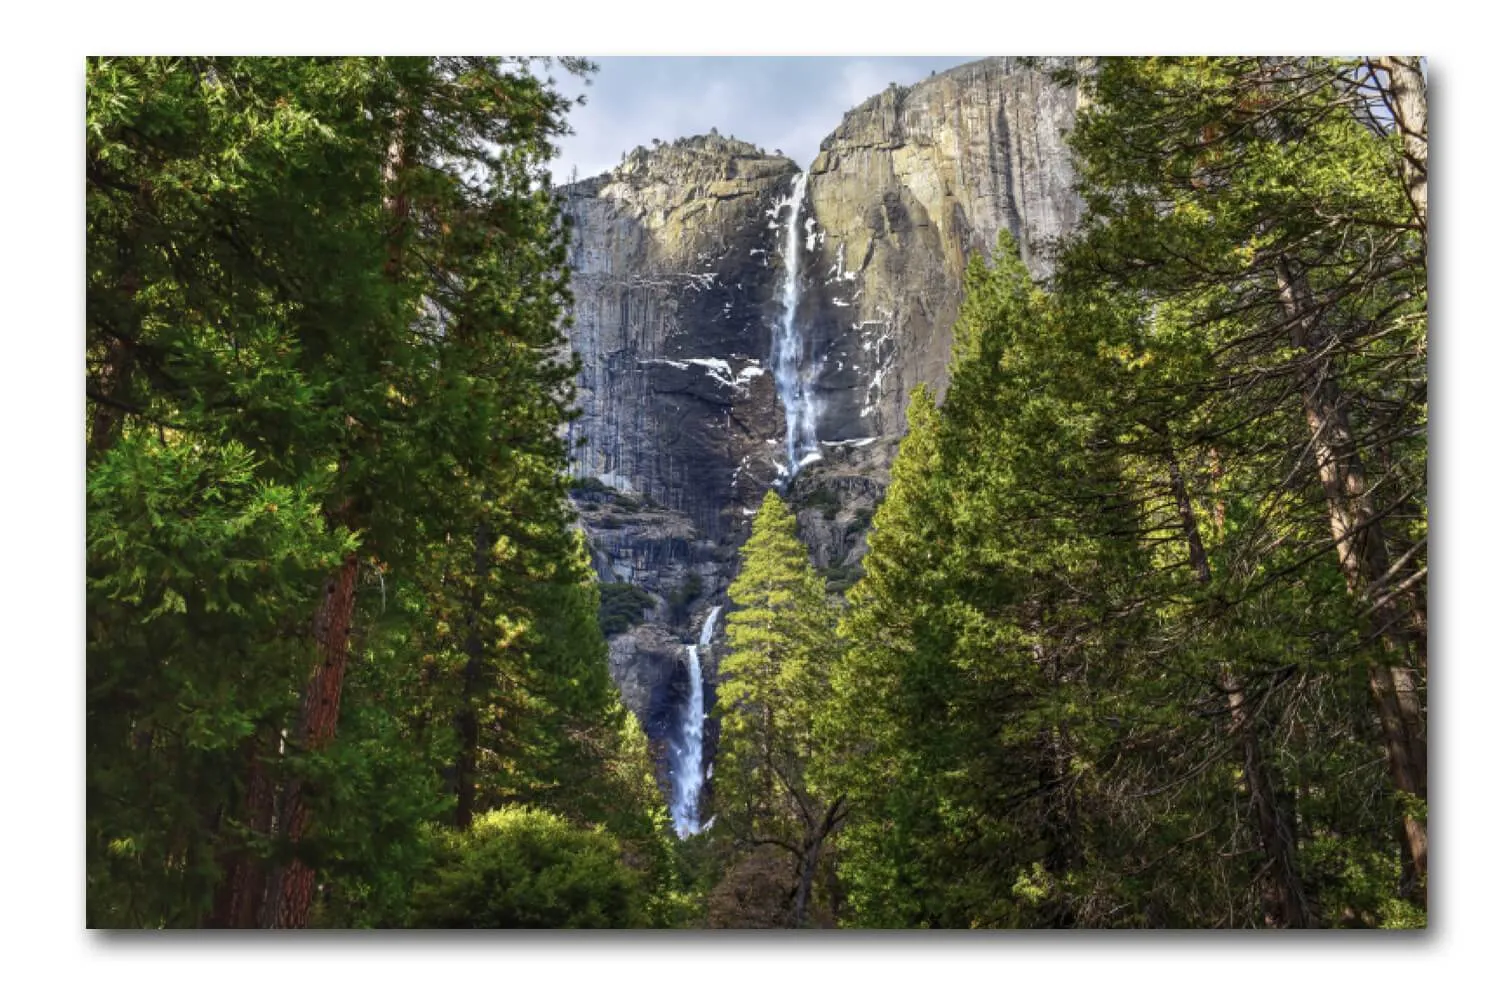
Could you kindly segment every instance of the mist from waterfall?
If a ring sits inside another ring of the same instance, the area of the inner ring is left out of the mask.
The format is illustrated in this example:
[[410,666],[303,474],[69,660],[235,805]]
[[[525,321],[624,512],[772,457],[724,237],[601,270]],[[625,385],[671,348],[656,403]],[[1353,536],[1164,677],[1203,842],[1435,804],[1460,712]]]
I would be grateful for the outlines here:
[[705,711],[704,691],[700,655],[711,643],[715,624],[722,607],[716,606],[710,610],[702,626],[697,645],[687,647],[690,681],[689,699],[683,713],[679,737],[672,747],[672,799],[670,811],[676,833],[680,839],[703,830],[699,815],[699,800],[704,779],[703,760],[703,742]]
[[802,237],[800,222],[802,206],[806,193],[807,173],[797,174],[789,200],[781,204],[790,208],[784,232],[782,254],[784,273],[780,294],[781,313],[773,341],[773,368],[776,386],[785,413],[787,466],[777,483],[787,483],[806,464],[820,458],[816,429],[817,409],[811,391],[811,379],[804,374],[803,342],[795,322],[800,299],[799,268]]

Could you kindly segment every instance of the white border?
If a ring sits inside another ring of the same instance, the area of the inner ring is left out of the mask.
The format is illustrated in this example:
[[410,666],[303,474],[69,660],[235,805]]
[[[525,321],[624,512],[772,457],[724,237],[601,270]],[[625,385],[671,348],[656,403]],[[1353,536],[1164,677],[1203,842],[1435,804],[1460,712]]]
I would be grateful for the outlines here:
[[[3,532],[7,546],[0,587],[6,645],[3,856],[9,876],[1,910],[13,997],[280,999],[467,996],[720,999],[909,997],[927,994],[1020,998],[1199,999],[1466,997],[1483,995],[1495,900],[1493,711],[1500,658],[1486,628],[1495,617],[1493,508],[1496,450],[1486,399],[1497,376],[1493,238],[1500,230],[1487,182],[1496,162],[1490,101],[1492,37],[1459,2],[1326,4],[1253,0],[1241,4],[1072,2],[1065,4],[818,5],[771,0],[712,7],[706,3],[425,4],[204,3],[200,1],[33,6],[10,11],[0,78],[6,140],[0,163],[5,303]],[[261,947],[247,938],[100,936],[82,932],[82,422],[79,404],[82,315],[82,57],[93,52],[412,52],[469,50],[481,41],[507,53],[934,54],[963,49],[1009,54],[1380,50],[1389,47],[1428,55],[1433,78],[1434,227],[1433,486],[1437,552],[1434,556],[1434,930],[1425,936],[1353,935],[1289,938],[1214,935],[716,936],[308,937]]]

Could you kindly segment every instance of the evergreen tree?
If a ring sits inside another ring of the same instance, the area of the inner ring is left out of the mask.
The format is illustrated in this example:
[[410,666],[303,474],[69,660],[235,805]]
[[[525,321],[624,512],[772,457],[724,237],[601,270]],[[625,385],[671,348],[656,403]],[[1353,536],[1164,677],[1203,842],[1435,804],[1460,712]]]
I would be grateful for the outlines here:
[[938,615],[946,583],[944,561],[951,526],[937,438],[938,413],[930,391],[919,385],[907,410],[907,431],[893,466],[889,490],[874,517],[862,578],[851,591],[837,630],[848,648],[831,671],[829,699],[816,725],[834,753],[815,765],[823,781],[848,792],[851,813],[839,841],[839,876],[850,904],[846,921],[870,927],[896,928],[921,926],[936,909],[932,893],[937,871],[928,852],[938,819],[936,786],[946,775],[932,767],[934,743],[942,741],[948,718],[922,682],[943,669],[953,646],[952,628]]
[[432,822],[463,805],[546,801],[579,823],[616,825],[640,867],[666,886],[660,812],[648,783],[643,743],[610,687],[593,586],[565,504],[564,441],[574,367],[561,349],[567,293],[563,229],[542,173],[568,104],[522,60],[468,59],[97,59],[88,63],[89,921],[104,925],[282,925],[379,923],[402,911],[413,881],[433,860]]
[[725,623],[729,650],[721,664],[717,711],[722,721],[714,780],[714,811],[737,848],[775,847],[791,856],[788,921],[798,927],[806,922],[825,843],[842,823],[846,798],[809,780],[809,767],[823,752],[812,726],[817,705],[826,697],[829,671],[838,651],[834,639],[836,614],[796,532],[796,520],[777,494],[769,491],[757,513],[739,572],[728,593],[733,605]]
[[1348,593],[1348,608],[1324,625],[1322,645],[1338,643],[1338,663],[1357,664],[1365,677],[1391,780],[1405,813],[1402,826],[1412,897],[1420,903],[1426,863],[1425,580],[1426,347],[1425,104],[1408,62],[1257,58],[1105,60],[1087,85],[1094,104],[1081,118],[1075,140],[1089,213],[1086,232],[1064,269],[1064,280],[1116,288],[1143,301],[1180,337],[1200,338],[1207,371],[1171,381],[1199,396],[1185,430],[1192,450],[1184,477],[1209,482],[1226,466],[1241,503],[1260,508],[1235,545],[1255,546],[1239,601],[1295,574],[1308,581],[1334,564]]
[[886,500],[876,515],[864,580],[853,590],[841,627],[848,641],[820,727],[836,752],[824,757],[853,804],[839,850],[851,921],[866,925],[1294,925],[1408,921],[1375,887],[1395,874],[1376,829],[1390,811],[1348,810],[1359,784],[1347,767],[1366,748],[1343,681],[1362,661],[1351,607],[1334,567],[1311,564],[1300,547],[1316,531],[1263,476],[1267,452],[1293,424],[1268,417],[1205,436],[1237,412],[1215,384],[1216,347],[1184,326],[1180,308],[1155,308],[1067,274],[1062,295],[1035,288],[1009,240],[1002,239],[993,266],[971,265],[956,342],[950,390],[940,411],[918,393]]
[[[1114,613],[1120,587],[1140,567],[1126,530],[1133,510],[1113,495],[1111,459],[1094,449],[1100,417],[1088,399],[1069,396],[1063,371],[1069,349],[1057,312],[1026,274],[1012,240],[1002,238],[993,268],[971,264],[947,399],[937,415],[924,395],[914,399],[909,432],[873,531],[865,581],[853,591],[844,627],[852,642],[835,688],[853,719],[870,719],[873,704],[885,704],[883,772],[857,782],[870,798],[864,815],[851,822],[845,873],[858,921],[869,924],[970,925],[1071,924],[1088,920],[1085,894],[1061,886],[1083,862],[1099,745],[1105,738],[1111,663],[1094,624]],[[846,757],[857,771],[869,760],[855,746]]]

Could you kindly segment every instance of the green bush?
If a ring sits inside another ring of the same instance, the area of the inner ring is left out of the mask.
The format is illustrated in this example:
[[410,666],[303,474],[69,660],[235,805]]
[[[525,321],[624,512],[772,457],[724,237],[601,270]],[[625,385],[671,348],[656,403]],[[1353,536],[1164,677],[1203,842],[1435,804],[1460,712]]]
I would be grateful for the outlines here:
[[588,493],[615,493],[614,489],[609,487],[596,477],[575,478],[569,490],[573,492]]
[[600,502],[609,504],[627,513],[638,513],[649,504],[643,499],[620,491],[604,483],[596,477],[586,477],[573,480],[569,490],[576,502],[581,499],[597,507]]
[[819,486],[800,499],[798,506],[801,510],[814,509],[819,510],[825,519],[831,521],[836,518],[842,506],[842,502],[838,493],[828,485],[824,484]]
[[825,585],[827,592],[844,593],[863,577],[863,566],[857,563],[852,565],[831,567],[824,570]]
[[621,633],[644,621],[644,612],[654,606],[656,600],[649,592],[635,585],[627,583],[603,583],[599,585],[600,598],[599,621],[602,632],[607,637]]
[[647,892],[639,875],[622,861],[620,842],[607,832],[576,827],[557,815],[527,807],[507,807],[479,816],[470,831],[445,835],[441,862],[433,876],[414,891],[412,925],[421,928],[624,928],[644,926]]
[[702,578],[697,572],[691,572],[681,587],[673,590],[668,596],[669,610],[673,620],[678,621],[683,618],[692,602],[701,596],[704,592]]

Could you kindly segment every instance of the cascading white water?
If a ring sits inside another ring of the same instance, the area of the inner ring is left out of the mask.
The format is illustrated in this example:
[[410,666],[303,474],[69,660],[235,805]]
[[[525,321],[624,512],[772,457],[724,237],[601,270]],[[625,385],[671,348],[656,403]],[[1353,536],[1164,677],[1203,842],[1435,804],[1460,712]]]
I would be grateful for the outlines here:
[[711,609],[703,624],[697,645],[688,648],[690,691],[688,703],[684,711],[680,735],[672,750],[672,800],[670,810],[677,835],[681,838],[700,832],[699,801],[703,783],[703,727],[705,718],[703,684],[700,655],[711,643],[716,620],[722,607],[717,606]]
[[773,367],[777,389],[785,411],[787,468],[778,479],[780,483],[788,482],[802,467],[819,458],[816,430],[816,406],[803,369],[803,343],[795,323],[800,296],[799,277],[799,253],[802,241],[799,224],[807,183],[806,172],[797,174],[790,198],[784,205],[790,206],[783,244],[784,275],[780,293],[781,315],[773,344]]

